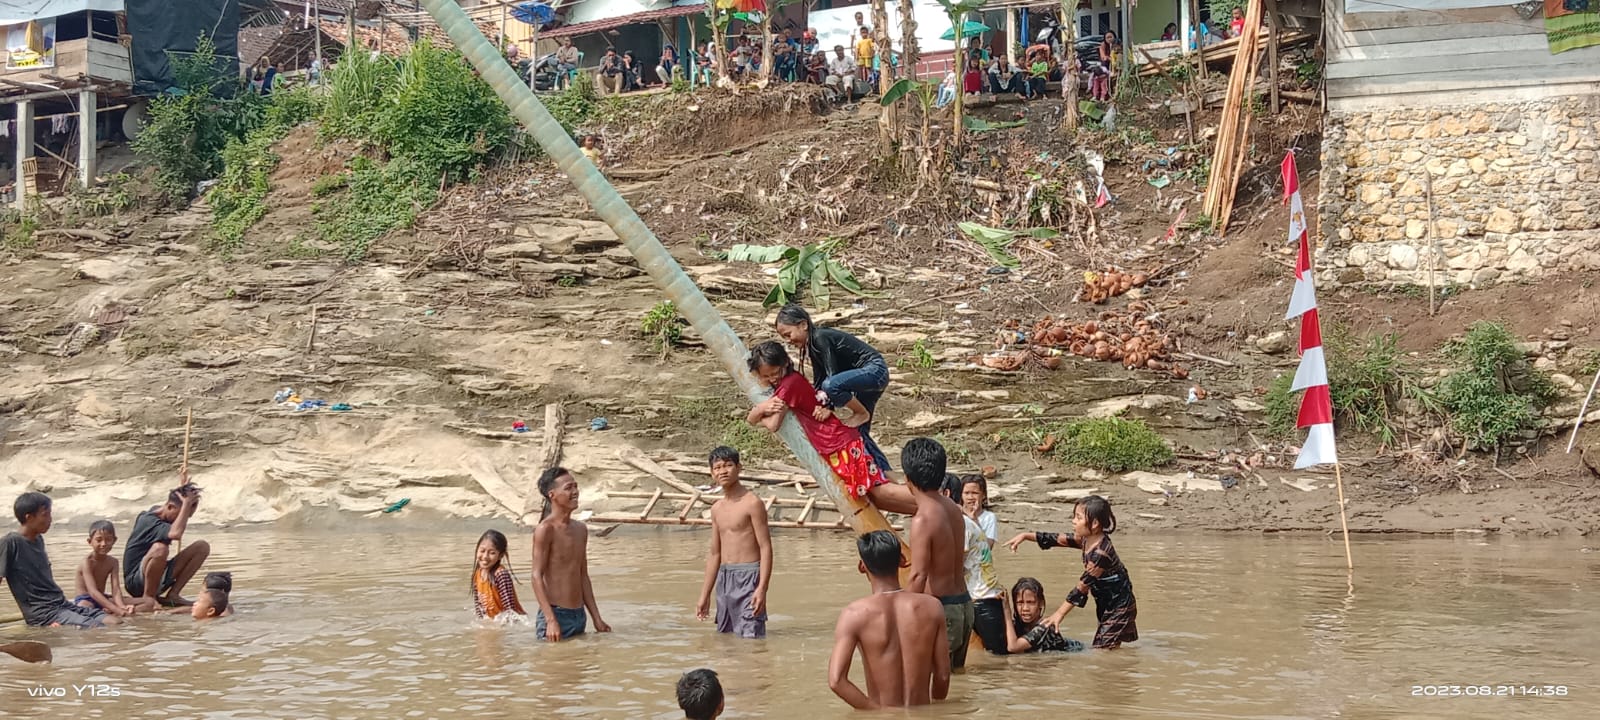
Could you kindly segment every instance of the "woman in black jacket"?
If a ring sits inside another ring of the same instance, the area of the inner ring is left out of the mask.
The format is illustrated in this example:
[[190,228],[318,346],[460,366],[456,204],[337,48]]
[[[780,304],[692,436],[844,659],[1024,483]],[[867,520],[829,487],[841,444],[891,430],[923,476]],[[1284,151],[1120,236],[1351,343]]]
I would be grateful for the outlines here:
[[[791,304],[780,309],[775,324],[775,331],[790,344],[805,351],[802,360],[812,366],[813,382],[818,389],[818,401],[835,410],[845,424],[859,428],[866,451],[885,474],[892,470],[887,458],[869,434],[876,406],[889,384],[889,369],[881,353],[852,334],[833,328],[817,328],[804,308]],[[874,504],[883,509],[904,513],[912,513],[916,506],[905,486],[891,483],[874,489],[872,496]]]

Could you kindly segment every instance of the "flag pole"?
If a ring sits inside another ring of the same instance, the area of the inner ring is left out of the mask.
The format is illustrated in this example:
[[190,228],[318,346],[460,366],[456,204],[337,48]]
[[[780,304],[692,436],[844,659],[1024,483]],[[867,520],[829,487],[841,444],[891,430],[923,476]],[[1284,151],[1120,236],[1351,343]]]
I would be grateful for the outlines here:
[[1346,508],[1346,504],[1342,479],[1342,463],[1334,462],[1339,504],[1340,516],[1343,539],[1347,560],[1347,569],[1353,571],[1353,561],[1350,544]]

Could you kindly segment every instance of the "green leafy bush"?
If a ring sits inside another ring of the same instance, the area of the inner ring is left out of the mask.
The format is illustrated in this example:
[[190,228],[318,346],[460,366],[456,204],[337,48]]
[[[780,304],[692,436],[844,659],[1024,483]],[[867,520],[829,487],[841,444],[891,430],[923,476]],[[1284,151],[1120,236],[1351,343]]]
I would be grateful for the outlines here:
[[1533,427],[1539,411],[1553,402],[1560,393],[1545,374],[1529,366],[1513,335],[1503,324],[1481,321],[1472,326],[1463,338],[1447,344],[1443,352],[1455,367],[1437,387],[1441,406],[1449,413],[1451,428],[1464,438],[1470,448],[1479,449],[1497,448],[1523,431]]
[[1163,439],[1140,420],[1115,417],[1078,420],[1064,423],[1036,423],[1024,430],[1004,431],[996,436],[999,445],[1020,451],[1045,452],[1060,461],[1110,472],[1147,469],[1171,462],[1173,452]]
[[1074,464],[1109,472],[1147,469],[1170,462],[1173,456],[1172,450],[1161,437],[1140,420],[1114,417],[1074,421],[1066,424],[1058,438],[1057,453],[1061,459]]
[[269,211],[266,200],[270,187],[270,176],[281,159],[271,148],[296,126],[317,115],[322,101],[307,88],[294,88],[274,93],[265,109],[263,121],[240,138],[230,138],[222,152],[222,171],[217,184],[210,192],[209,199],[213,213],[212,247],[226,257],[242,247],[244,233]]
[[237,91],[237,79],[220,72],[217,66],[214,45],[203,36],[192,54],[170,54],[176,86],[151,101],[145,126],[131,148],[155,168],[155,185],[168,202],[180,202],[190,197],[199,181],[215,177],[222,169],[222,151],[230,140],[241,139],[265,119],[267,101],[254,93]]
[[675,305],[670,301],[662,301],[656,305],[643,316],[640,326],[640,334],[649,339],[652,348],[664,358],[681,339],[682,328],[688,323],[677,312]]
[[1269,386],[1265,399],[1265,413],[1269,432],[1273,435],[1282,438],[1292,437],[1295,433],[1300,403],[1300,394],[1291,390],[1294,375],[1290,372],[1278,375]]

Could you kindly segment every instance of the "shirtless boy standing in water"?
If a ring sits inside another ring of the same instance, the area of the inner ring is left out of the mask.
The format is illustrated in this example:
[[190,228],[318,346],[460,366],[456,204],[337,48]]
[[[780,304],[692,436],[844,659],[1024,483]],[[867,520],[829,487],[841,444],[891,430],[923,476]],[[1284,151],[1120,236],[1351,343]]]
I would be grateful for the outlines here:
[[[897,579],[902,555],[899,541],[890,531],[880,530],[861,535],[857,540],[861,571],[869,575],[873,595],[852,602],[842,612],[836,626],[834,647],[829,662],[829,687],[835,694],[858,710],[923,705],[947,698],[951,668],[945,633],[944,614],[938,601],[927,595],[902,591]],[[865,668],[867,689],[864,694],[849,678],[852,657],[859,648]]]
[[586,549],[588,536],[585,524],[572,518],[579,496],[576,481],[567,469],[556,467],[546,470],[539,479],[538,488],[545,501],[540,524],[536,527],[533,540],[532,585],[539,607],[536,618],[536,632],[551,642],[583,634],[588,624],[585,610],[592,615],[596,632],[610,632],[610,626],[603,621],[598,610],[588,571]]
[[944,609],[951,667],[960,669],[964,666],[975,618],[973,603],[967,591],[963,562],[965,557],[965,521],[959,506],[941,492],[946,472],[947,463],[945,450],[938,442],[927,438],[915,438],[902,448],[902,465],[918,509],[911,519],[910,540],[912,559],[908,591],[936,596]]
[[716,623],[718,632],[735,634],[743,638],[764,638],[766,634],[767,597],[772,571],[773,557],[766,507],[758,497],[743,486],[740,477],[741,466],[738,451],[724,445],[713,450],[709,458],[712,478],[722,489],[722,497],[712,507],[712,534],[703,587],[695,614],[702,621],[708,616],[712,592],[716,591]]

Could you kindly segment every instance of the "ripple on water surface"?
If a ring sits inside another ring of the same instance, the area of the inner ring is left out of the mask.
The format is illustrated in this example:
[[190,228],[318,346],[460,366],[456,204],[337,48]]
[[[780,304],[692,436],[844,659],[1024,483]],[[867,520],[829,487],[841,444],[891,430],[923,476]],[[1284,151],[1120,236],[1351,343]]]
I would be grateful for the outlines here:
[[[616,632],[553,645],[539,642],[530,624],[488,625],[471,622],[469,578],[472,547],[481,527],[398,531],[197,530],[214,545],[211,567],[235,572],[237,616],[209,624],[167,615],[100,632],[5,628],[0,638],[37,637],[57,648],[54,666],[0,665],[0,707],[5,717],[132,718],[392,718],[679,718],[671,688],[684,669],[717,668],[728,691],[728,718],[840,718],[852,715],[827,689],[826,668],[837,610],[866,589],[844,535],[778,535],[768,640],[756,643],[718,636],[693,617],[707,537],[701,532],[629,527],[591,543],[593,576],[602,611]],[[1128,535],[1116,536],[1139,595],[1141,642],[1120,651],[1002,658],[974,655],[966,672],[953,680],[951,701],[915,714],[930,717],[1084,714],[1102,718],[1499,718],[1512,712],[1543,718],[1600,718],[1593,664],[1600,656],[1596,558],[1563,541],[1388,538],[1356,541],[1358,571],[1351,589],[1338,543],[1307,537]],[[1027,549],[995,555],[1001,577],[1038,576],[1055,604],[1074,581],[1076,553]],[[1412,697],[1415,686],[1566,685],[1567,697]],[[47,535],[60,580],[83,553],[77,533],[67,528]],[[528,533],[513,535],[511,557],[524,606],[536,607],[527,583]],[[1086,642],[1093,634],[1093,605],[1068,616],[1066,634]],[[29,696],[46,688],[65,688],[66,697]],[[76,694],[86,684],[117,693]]]

